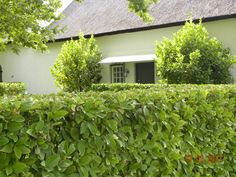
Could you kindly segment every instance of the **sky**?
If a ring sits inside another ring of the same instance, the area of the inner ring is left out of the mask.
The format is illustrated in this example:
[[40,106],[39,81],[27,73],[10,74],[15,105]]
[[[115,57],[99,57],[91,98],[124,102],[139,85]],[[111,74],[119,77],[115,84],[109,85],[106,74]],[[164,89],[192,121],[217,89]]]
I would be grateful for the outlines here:
[[[62,6],[58,11],[58,13],[60,13],[74,0],[61,0],[62,2]],[[40,22],[40,26],[47,26],[51,23],[46,22],[42,21],[44,22]]]

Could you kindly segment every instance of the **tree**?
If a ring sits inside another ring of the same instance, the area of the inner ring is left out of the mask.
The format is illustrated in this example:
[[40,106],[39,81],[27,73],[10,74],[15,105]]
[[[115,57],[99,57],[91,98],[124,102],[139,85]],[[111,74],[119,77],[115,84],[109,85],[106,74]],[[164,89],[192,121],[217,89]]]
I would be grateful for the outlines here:
[[186,22],[185,26],[176,33],[174,35],[172,40],[168,39],[164,39],[162,43],[158,44],[156,48],[157,64],[157,71],[161,81],[170,84],[218,84],[231,83],[233,80],[229,70],[231,66],[235,61],[235,56],[230,55],[230,50],[223,48],[222,44],[215,38],[211,38],[205,27],[204,28],[200,20],[199,24],[195,24],[191,21]]
[[56,15],[57,10],[61,7],[61,0],[0,0],[0,13],[1,11],[0,20],[0,51],[4,51],[9,43],[11,48],[14,52],[18,52],[20,47],[26,47],[35,49],[43,51],[46,49],[46,44],[51,38],[52,40],[54,36],[58,31],[58,27],[51,28],[47,27],[41,25],[41,22],[50,22],[59,19],[58,15]]
[[101,73],[101,67],[99,61],[103,58],[100,51],[93,36],[88,39],[84,38],[83,34],[79,34],[79,40],[74,40],[68,41],[63,45],[60,53],[54,65],[51,69],[51,74],[55,77],[56,81],[56,85],[60,88],[65,91],[71,92],[78,91],[82,91],[89,87],[94,83],[98,83],[101,78],[100,71]]

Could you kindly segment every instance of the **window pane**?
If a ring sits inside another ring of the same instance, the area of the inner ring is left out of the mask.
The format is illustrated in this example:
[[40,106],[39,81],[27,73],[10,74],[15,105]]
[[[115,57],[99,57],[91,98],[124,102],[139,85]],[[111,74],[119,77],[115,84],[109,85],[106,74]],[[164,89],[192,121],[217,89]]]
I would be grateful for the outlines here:
[[124,82],[125,78],[124,77],[123,69],[123,65],[115,65],[117,66],[112,66],[112,82],[116,83],[123,82]]

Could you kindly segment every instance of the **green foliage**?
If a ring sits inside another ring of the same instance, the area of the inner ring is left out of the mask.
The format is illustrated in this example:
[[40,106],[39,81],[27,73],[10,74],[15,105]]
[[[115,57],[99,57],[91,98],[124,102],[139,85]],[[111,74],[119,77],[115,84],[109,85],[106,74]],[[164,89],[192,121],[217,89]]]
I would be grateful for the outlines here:
[[136,13],[140,18],[146,22],[152,22],[153,20],[152,16],[149,14],[148,9],[152,3],[153,4],[159,2],[159,0],[128,0],[129,4],[129,8],[131,11]]
[[[0,176],[63,176],[73,177],[120,176],[138,177],[171,176],[181,177],[198,176],[232,176],[236,174],[236,135],[235,131],[236,127],[235,109],[236,105],[236,85],[211,86],[189,86],[181,88],[170,87],[166,89],[154,89],[117,92],[88,92],[77,95],[67,94],[43,96],[31,96],[25,95],[1,98],[0,105]],[[209,161],[210,154],[224,156],[223,161]],[[199,159],[201,155],[204,160],[192,160],[188,157]]]
[[65,91],[73,92],[74,91],[81,91],[91,86],[91,84],[100,82],[101,77],[100,73],[101,71],[101,67],[99,61],[103,58],[100,51],[93,36],[89,39],[85,39],[81,33],[79,36],[79,40],[72,40],[67,42],[63,45],[60,53],[54,65],[51,70],[52,75],[56,78],[56,83],[59,87]]
[[[148,9],[150,6],[151,5],[155,3],[159,2],[159,0],[127,0],[128,2],[129,10],[132,12],[136,13],[143,21],[148,22],[152,22],[153,20],[152,16],[149,14]],[[77,0],[80,4],[83,0]]]
[[221,43],[215,38],[211,38],[206,30],[203,26],[201,22],[198,24],[194,24],[191,20],[184,25],[184,27],[174,34],[173,40],[166,39],[161,43],[157,45],[156,53],[157,57],[157,71],[163,83],[174,84],[219,84],[232,83],[233,80],[229,70],[232,64],[235,63],[235,56],[231,56],[229,49],[224,49]]
[[42,22],[51,22],[59,18],[56,12],[61,6],[60,0],[36,0],[32,1],[24,0],[0,0],[1,7],[0,8],[1,13],[0,18],[0,51],[4,51],[9,43],[11,48],[14,52],[19,52],[19,47],[27,47],[43,51],[46,49],[46,42],[54,37],[54,34],[58,32],[58,27],[46,27],[39,24]]
[[11,95],[22,94],[26,92],[25,84],[23,83],[0,83],[0,96],[3,95]]
[[[108,83],[106,84],[102,83],[100,84],[94,84],[87,90],[94,91],[118,91],[138,89],[147,89],[154,88],[152,89],[158,88],[156,89],[163,87],[165,87],[165,85],[155,84],[146,84],[130,83]],[[173,88],[173,85],[172,86]]]
[[[129,83],[117,83],[107,84],[101,83],[103,84],[94,84],[87,90],[94,91],[100,91],[98,92],[107,91],[116,91],[114,92],[121,91],[132,90],[149,89],[153,91],[166,90],[166,91],[170,89],[182,90],[187,89],[197,89],[201,88],[201,89],[205,88],[206,89],[210,89],[215,88],[215,85],[206,85],[182,84],[147,84]],[[223,85],[224,88],[232,87],[235,85]]]

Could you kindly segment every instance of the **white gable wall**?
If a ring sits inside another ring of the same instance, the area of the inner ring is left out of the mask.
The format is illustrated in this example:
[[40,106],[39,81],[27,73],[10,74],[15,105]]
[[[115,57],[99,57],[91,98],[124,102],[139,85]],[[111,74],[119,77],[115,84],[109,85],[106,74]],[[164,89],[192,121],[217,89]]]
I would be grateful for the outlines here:
[[[27,84],[27,88],[30,93],[51,93],[57,91],[53,78],[50,73],[50,68],[53,64],[61,48],[62,42],[59,43],[49,44],[49,52],[42,54],[29,49],[23,49],[19,55],[14,54],[10,51],[6,52],[0,54],[0,63],[3,69],[3,80],[6,82],[23,82]],[[155,41],[161,42],[164,36],[170,38],[174,32],[175,32],[182,27],[171,27],[167,28],[164,28],[146,31],[114,35],[99,37],[97,38],[97,42],[102,51],[104,57],[131,55],[138,55],[151,54],[155,53]],[[211,36],[217,37],[225,46],[231,48],[232,53],[236,56],[236,19],[230,19],[210,22],[204,24],[207,28]],[[126,79],[127,82],[135,82],[135,63],[127,63],[126,66],[129,69],[130,73]],[[110,82],[110,71],[109,65],[103,65],[102,73],[103,77],[102,82]],[[236,66],[233,72],[236,79]]]
[[56,43],[52,44],[49,44],[49,51],[44,53],[37,52],[30,49],[22,49],[19,55],[14,54],[10,51],[6,52],[0,54],[0,64],[2,65],[3,73],[3,82],[22,82],[26,83],[27,89],[29,93],[51,93],[56,92],[56,87],[53,79],[50,73],[50,68],[53,64],[55,59],[59,52],[61,47],[61,43]]

